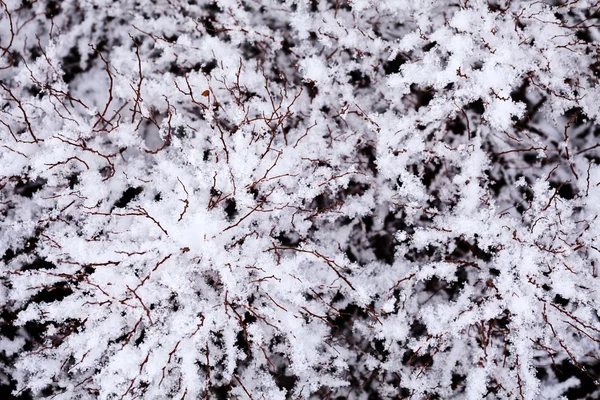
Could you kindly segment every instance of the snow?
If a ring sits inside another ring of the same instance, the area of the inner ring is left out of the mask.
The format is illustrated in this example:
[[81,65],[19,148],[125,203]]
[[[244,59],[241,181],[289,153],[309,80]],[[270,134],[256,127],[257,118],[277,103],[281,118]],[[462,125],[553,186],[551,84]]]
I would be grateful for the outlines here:
[[454,398],[549,399],[594,397],[598,347],[599,190],[597,47],[600,31],[593,23],[594,1],[574,1],[555,6],[547,2],[421,1],[301,1],[219,2],[131,1],[57,2],[42,0],[35,2],[0,2],[0,329],[0,393],[27,391],[34,398],[82,399],[247,398]]

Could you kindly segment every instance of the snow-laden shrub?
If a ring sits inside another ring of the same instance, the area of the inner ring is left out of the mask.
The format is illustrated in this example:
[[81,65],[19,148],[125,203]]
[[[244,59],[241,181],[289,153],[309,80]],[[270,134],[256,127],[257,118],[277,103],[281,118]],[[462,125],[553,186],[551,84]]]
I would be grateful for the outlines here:
[[90,399],[307,398],[555,399],[593,396],[600,373],[599,269],[600,245],[599,88],[599,2],[590,1],[547,1],[257,0],[0,1],[0,257],[2,388],[22,398]]

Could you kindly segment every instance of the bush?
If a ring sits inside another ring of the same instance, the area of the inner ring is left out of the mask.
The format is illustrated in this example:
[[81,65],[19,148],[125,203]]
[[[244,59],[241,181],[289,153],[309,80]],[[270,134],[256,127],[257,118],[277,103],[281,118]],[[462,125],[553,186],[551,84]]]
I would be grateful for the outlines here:
[[2,389],[16,398],[99,399],[294,398],[421,398],[576,399],[598,395],[600,327],[599,233],[600,168],[598,2],[313,0],[207,1],[8,1],[2,1],[0,31],[0,215],[0,352]]

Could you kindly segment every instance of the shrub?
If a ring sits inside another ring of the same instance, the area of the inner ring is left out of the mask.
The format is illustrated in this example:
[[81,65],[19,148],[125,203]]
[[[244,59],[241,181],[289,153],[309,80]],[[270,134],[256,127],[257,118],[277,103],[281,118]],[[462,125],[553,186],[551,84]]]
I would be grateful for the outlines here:
[[599,2],[310,0],[208,1],[12,1],[2,1],[0,32],[0,141],[0,295],[0,353],[3,388],[16,397],[71,399],[322,398],[515,398],[584,398],[598,393],[600,327],[598,279],[600,212],[598,48]]

